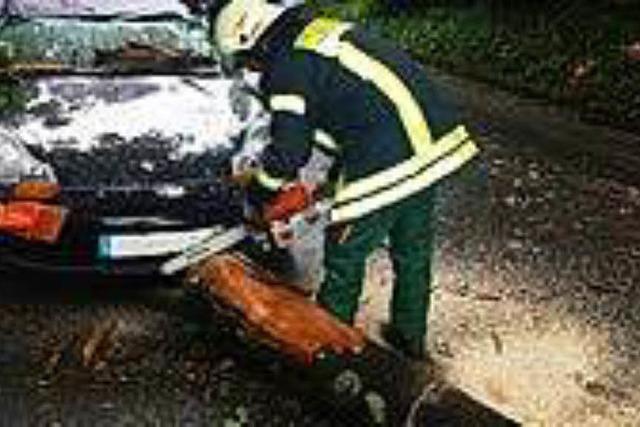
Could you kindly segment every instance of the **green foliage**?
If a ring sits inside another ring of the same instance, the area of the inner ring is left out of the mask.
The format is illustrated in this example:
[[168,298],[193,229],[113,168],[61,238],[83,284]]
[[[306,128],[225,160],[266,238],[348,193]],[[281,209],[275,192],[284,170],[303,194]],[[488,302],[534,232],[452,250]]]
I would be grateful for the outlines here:
[[0,118],[4,117],[23,110],[27,100],[27,96],[25,92],[17,82],[11,81],[4,78],[0,82]]
[[[466,2],[472,5],[437,7],[414,7],[411,14],[391,16],[373,11],[355,18],[393,38],[424,63],[458,74],[481,80],[529,96],[539,97],[570,106],[590,121],[600,122],[640,130],[640,60],[632,60],[625,50],[635,42],[640,43],[640,17],[636,10],[623,7],[595,10],[584,8],[565,19],[545,15],[545,8],[539,8],[537,14],[523,18],[521,10],[495,12],[484,6],[482,2]],[[354,17],[347,6],[350,2],[327,8],[325,3],[324,11],[343,17]]]
[[343,1],[321,0],[311,0],[306,2],[308,6],[322,14],[355,21],[361,21],[369,17],[378,15],[383,9],[383,2],[379,0],[357,0]]
[[595,17],[575,25],[542,23],[534,28],[498,27],[480,10],[455,10],[448,9],[430,11],[419,17],[399,17],[387,19],[382,27],[386,33],[397,39],[408,49],[425,62],[457,73],[484,80],[496,85],[530,96],[535,96],[570,105],[590,120],[636,129],[640,128],[640,98],[637,93],[640,86],[640,62],[633,62],[625,56],[625,48],[634,40],[631,32],[620,25],[620,21]]
[[10,64],[11,58],[11,51],[8,46],[0,43],[0,119],[11,114],[24,109],[27,99],[26,93],[21,87],[18,81],[10,76],[6,70]]

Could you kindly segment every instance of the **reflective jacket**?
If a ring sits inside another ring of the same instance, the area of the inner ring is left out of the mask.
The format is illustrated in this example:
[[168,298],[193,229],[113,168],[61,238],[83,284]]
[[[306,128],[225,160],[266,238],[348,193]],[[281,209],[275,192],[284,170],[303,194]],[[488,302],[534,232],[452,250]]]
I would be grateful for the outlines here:
[[286,36],[270,38],[271,53],[265,57],[268,66],[261,83],[261,88],[272,114],[272,141],[263,154],[263,168],[257,179],[264,187],[275,190],[296,177],[298,169],[308,161],[313,145],[317,144],[335,155],[340,171],[332,214],[332,222],[353,220],[416,193],[458,169],[478,153],[478,149],[456,117],[438,88],[429,80],[423,68],[402,51],[380,38],[352,24],[325,18],[305,18],[304,13],[289,17],[285,14],[279,30]]

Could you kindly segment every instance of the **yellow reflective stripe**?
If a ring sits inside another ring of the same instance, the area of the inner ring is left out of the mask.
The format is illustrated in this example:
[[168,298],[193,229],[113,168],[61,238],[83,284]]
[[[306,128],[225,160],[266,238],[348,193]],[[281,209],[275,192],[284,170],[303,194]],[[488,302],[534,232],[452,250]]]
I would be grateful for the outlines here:
[[339,148],[333,137],[322,129],[316,129],[314,132],[314,141],[319,145],[329,150],[334,152],[339,150]]
[[341,35],[353,26],[348,23],[343,23],[334,20],[321,18],[314,21],[306,27],[296,41],[295,46],[299,48],[308,49],[325,56],[337,58],[341,65],[364,80],[371,81],[395,106],[404,128],[413,148],[416,153],[422,153],[430,149],[431,137],[427,121],[421,108],[410,91],[398,76],[381,62],[372,57],[348,42],[340,40]]
[[264,170],[261,169],[257,172],[256,177],[259,183],[264,187],[271,190],[275,191],[280,189],[286,182],[286,180],[279,178],[273,177],[267,174]]
[[335,56],[340,42],[340,37],[344,32],[353,27],[354,24],[342,22],[338,20],[330,18],[317,18],[308,24],[296,40],[294,44],[296,48],[315,50],[321,51],[322,54],[328,56]]
[[478,153],[478,148],[472,141],[468,141],[457,149],[454,153],[445,157],[418,175],[386,190],[361,200],[351,202],[345,205],[334,208],[331,213],[331,221],[335,223],[351,220],[360,217],[383,207],[388,206],[402,199],[414,194],[453,172],[459,168]]
[[397,165],[369,177],[347,184],[343,190],[336,195],[336,203],[343,203],[352,199],[360,198],[390,184],[397,182],[406,177],[416,174],[429,163],[445,153],[454,150],[455,147],[465,141],[469,136],[464,126],[459,126],[431,145],[430,150],[424,153],[415,156]]
[[342,42],[338,55],[338,59],[343,66],[363,79],[372,82],[395,106],[404,128],[414,150],[418,154],[423,153],[430,149],[431,138],[426,119],[419,105],[412,94],[399,77],[383,64],[348,42]]
[[293,94],[287,94],[285,95],[273,95],[270,99],[270,108],[274,111],[285,111],[294,113],[300,115],[304,115],[306,111],[306,101],[302,96]]
[[367,178],[337,188],[336,206],[332,211],[332,222],[338,222],[353,219],[395,202],[417,192],[456,170],[477,154],[478,148],[469,138],[468,131],[461,125],[434,143],[424,113],[412,94],[399,77],[385,65],[348,42],[341,40],[341,36],[353,26],[350,24],[328,19],[317,19],[306,27],[295,42],[295,48],[310,50],[326,57],[336,58],[341,65],[364,80],[371,81],[395,106],[415,153],[412,158],[400,164]]

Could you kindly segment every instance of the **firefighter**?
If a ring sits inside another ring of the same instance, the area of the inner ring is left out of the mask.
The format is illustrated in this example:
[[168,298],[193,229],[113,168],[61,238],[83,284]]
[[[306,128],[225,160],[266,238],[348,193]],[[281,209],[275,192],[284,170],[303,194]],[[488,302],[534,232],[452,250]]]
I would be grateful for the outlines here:
[[317,296],[317,302],[345,323],[353,323],[362,289],[367,256],[388,239],[395,276],[389,324],[382,331],[388,342],[413,359],[424,359],[431,276],[431,258],[434,233],[432,223],[436,183],[458,169],[478,152],[464,127],[457,120],[445,97],[420,66],[395,46],[353,24],[316,16],[303,6],[287,8],[260,0],[234,0],[221,8],[214,18],[215,43],[223,58],[232,59],[236,66],[261,72],[260,93],[272,114],[271,141],[262,155],[261,169],[256,173],[254,194],[264,204],[299,180],[298,171],[308,160],[314,146],[334,155],[336,172],[333,182],[331,224],[327,232],[324,279]]

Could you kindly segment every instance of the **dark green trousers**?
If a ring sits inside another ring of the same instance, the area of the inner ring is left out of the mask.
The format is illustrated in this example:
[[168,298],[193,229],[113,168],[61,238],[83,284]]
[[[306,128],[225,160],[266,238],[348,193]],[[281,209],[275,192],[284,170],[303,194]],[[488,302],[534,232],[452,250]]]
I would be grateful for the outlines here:
[[325,262],[326,275],[318,295],[318,302],[343,321],[352,324],[358,307],[358,303],[362,290],[365,272],[365,263],[369,254],[381,245],[388,236],[390,241],[390,253],[393,264],[395,279],[391,304],[391,324],[408,338],[424,337],[426,333],[427,314],[430,300],[431,269],[433,240],[433,210],[437,188],[433,186],[395,204],[347,224],[334,226],[329,230],[326,241]]

